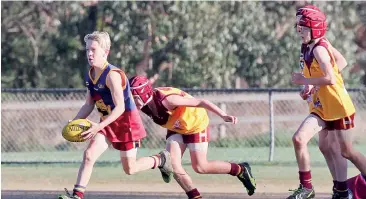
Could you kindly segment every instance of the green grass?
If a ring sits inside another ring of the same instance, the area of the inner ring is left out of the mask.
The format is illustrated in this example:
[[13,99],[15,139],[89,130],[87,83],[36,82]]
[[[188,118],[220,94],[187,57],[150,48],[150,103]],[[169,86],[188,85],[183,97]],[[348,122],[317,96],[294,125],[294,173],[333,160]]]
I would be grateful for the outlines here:
[[[53,165],[48,165],[43,164],[39,165],[2,165],[1,171],[2,175],[2,190],[10,189],[45,190],[59,190],[61,194],[63,187],[71,188],[75,182],[79,164]],[[163,183],[160,172],[156,170],[149,170],[132,175],[128,175],[124,174],[121,164],[109,164],[111,165],[97,166],[94,167],[91,180],[87,190],[98,190],[127,191],[131,191],[132,188],[139,191],[147,190],[158,191],[167,191],[167,189],[178,192],[183,192],[175,182],[168,184]],[[298,184],[298,171],[295,166],[263,165],[252,165],[252,172],[257,180],[258,192],[285,192],[290,188],[295,188]],[[229,175],[215,175],[211,174],[207,175],[199,174],[195,173],[189,164],[184,166],[188,174],[193,178],[194,184],[205,192],[209,192],[213,190],[222,192],[226,192],[230,189],[235,192],[244,191],[241,185],[236,178]],[[324,166],[322,167],[312,167],[312,174],[314,184],[319,192],[327,192],[331,190],[332,180],[328,168]],[[350,168],[348,171],[349,176],[353,176],[359,173],[355,168]]]
[[[269,162],[269,147],[241,148],[222,148],[210,147],[208,153],[208,160],[221,160],[238,162],[247,161],[261,165],[296,165],[296,161],[294,151],[292,147],[276,147],[274,151],[274,162]],[[82,160],[83,151],[62,152],[58,150],[54,152],[14,152],[2,153],[1,156],[2,165],[14,163],[31,163],[35,164],[40,163],[80,163]],[[111,149],[106,151],[100,158],[97,163],[101,165],[106,164],[119,164],[119,151]],[[311,155],[312,165],[325,165],[325,160],[317,147],[312,146],[308,148]],[[151,149],[141,148],[138,152],[139,157],[152,155],[158,153],[161,149]],[[190,164],[189,154],[187,150],[182,160],[184,164]],[[366,146],[357,145],[356,147],[361,153],[366,154]]]
[[[82,159],[82,151],[74,152],[53,152],[31,153],[2,153],[2,166],[1,170],[2,176],[2,189],[58,190],[62,190],[63,187],[68,187],[74,184],[79,166]],[[292,147],[282,148],[275,148],[274,162],[268,162],[269,149],[264,148],[209,148],[208,160],[223,160],[236,162],[249,161],[252,166],[252,171],[257,180],[259,192],[275,192],[279,190],[286,192],[290,188],[296,188],[298,181],[298,171],[294,151]],[[152,184],[159,185],[162,190],[168,188],[180,192],[181,190],[175,182],[169,185],[162,183],[160,172],[154,170],[150,170],[132,175],[128,175],[124,174],[119,158],[119,152],[115,150],[108,150],[99,160],[94,168],[90,185],[90,190],[119,190],[128,191],[136,186],[139,191],[150,188],[156,191]],[[235,192],[242,189],[236,178],[229,175],[204,175],[195,173],[190,164],[189,153],[186,153],[183,159],[184,167],[193,179],[195,184],[207,192],[214,190],[219,190],[224,193],[229,189]],[[324,159],[317,147],[310,147],[313,180],[319,191],[324,192],[331,190],[331,184],[332,180]],[[158,152],[160,150],[154,149],[140,149],[138,156],[147,156]],[[359,173],[353,165],[349,164],[348,176],[351,177]],[[363,153],[366,153],[366,146],[355,147]]]
[[[4,179],[10,178],[14,179],[24,179],[49,178],[51,177],[55,179],[70,179],[74,181],[79,165],[74,164],[68,165],[49,165],[15,166],[2,166],[2,174]],[[93,178],[103,181],[117,181],[121,180],[132,181],[140,181],[161,182],[162,180],[159,172],[152,170],[145,172],[138,173],[132,176],[127,175],[123,173],[122,165],[110,165],[108,166],[96,166],[93,173]],[[272,178],[285,180],[294,178],[297,174],[297,168],[291,166],[287,167],[274,165],[270,166],[258,165],[252,165],[252,171],[256,178],[261,179],[270,179]],[[215,180],[220,180],[224,175],[204,175],[195,173],[189,165],[183,166],[193,178],[204,181]],[[317,167],[313,169],[312,173],[319,178],[326,176],[330,176],[329,172],[326,167]]]

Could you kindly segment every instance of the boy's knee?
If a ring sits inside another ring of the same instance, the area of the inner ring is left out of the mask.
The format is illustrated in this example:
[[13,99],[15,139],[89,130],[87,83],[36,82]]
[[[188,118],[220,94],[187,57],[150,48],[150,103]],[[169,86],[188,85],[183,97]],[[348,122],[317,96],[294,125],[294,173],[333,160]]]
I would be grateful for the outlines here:
[[136,169],[135,169],[131,167],[123,167],[124,172],[128,175],[132,175],[136,173]]
[[193,169],[196,173],[203,174],[207,173],[206,172],[206,170],[204,164],[195,164],[197,165],[192,165]]
[[293,143],[295,148],[301,148],[302,146],[306,146],[307,144],[307,142],[300,136],[296,135],[295,134],[292,138]]
[[349,159],[353,157],[351,156],[353,156],[355,152],[352,147],[352,144],[350,144],[347,142],[340,142],[341,154],[344,158]]
[[341,154],[344,158],[349,159],[351,158],[353,154],[353,150],[350,148],[342,148],[341,153]]

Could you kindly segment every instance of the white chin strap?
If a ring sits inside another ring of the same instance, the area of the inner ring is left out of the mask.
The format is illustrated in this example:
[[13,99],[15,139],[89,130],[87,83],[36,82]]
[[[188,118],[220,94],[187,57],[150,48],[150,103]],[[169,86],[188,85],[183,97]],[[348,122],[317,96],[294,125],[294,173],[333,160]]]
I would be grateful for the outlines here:
[[143,106],[147,105],[152,99],[154,97],[151,95],[149,99],[145,102],[144,103],[141,97],[139,96],[141,95],[132,95],[134,96],[138,96],[138,97],[141,101],[142,102],[143,102],[142,107]]
[[151,95],[149,99],[148,99],[146,103],[143,104],[143,106],[147,105],[152,99],[154,97]]

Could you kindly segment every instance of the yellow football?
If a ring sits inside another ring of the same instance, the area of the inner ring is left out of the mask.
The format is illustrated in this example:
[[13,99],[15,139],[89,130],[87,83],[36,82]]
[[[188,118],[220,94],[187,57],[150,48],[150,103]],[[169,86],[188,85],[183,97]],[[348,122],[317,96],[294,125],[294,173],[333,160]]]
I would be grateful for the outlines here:
[[62,132],[62,136],[67,140],[71,142],[82,142],[86,141],[86,140],[82,138],[81,133],[87,130],[91,127],[91,123],[88,120],[84,119],[78,119],[70,122],[63,128]]

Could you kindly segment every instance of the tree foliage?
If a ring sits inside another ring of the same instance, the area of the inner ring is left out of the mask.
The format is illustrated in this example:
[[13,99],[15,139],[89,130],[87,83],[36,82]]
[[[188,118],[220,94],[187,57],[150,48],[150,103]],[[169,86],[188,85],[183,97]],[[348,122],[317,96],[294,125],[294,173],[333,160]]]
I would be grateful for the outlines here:
[[[298,69],[299,49],[300,44],[293,26],[295,22],[295,10],[305,2],[179,2],[138,1],[132,2],[55,2],[2,2],[2,34],[1,38],[2,50],[2,87],[82,87],[84,75],[88,68],[83,38],[87,34],[97,29],[109,32],[112,42],[112,46],[109,61],[125,70],[129,75],[138,74],[148,75],[158,85],[169,85],[181,87],[229,88],[250,87],[291,87],[290,74]],[[359,86],[360,82],[366,84],[364,54],[365,22],[365,2],[340,2],[314,2],[327,14],[329,26],[327,37],[337,49],[344,54],[350,66],[343,73],[348,86]]]

